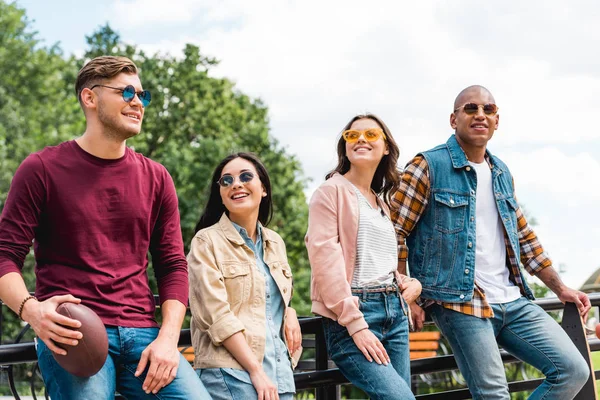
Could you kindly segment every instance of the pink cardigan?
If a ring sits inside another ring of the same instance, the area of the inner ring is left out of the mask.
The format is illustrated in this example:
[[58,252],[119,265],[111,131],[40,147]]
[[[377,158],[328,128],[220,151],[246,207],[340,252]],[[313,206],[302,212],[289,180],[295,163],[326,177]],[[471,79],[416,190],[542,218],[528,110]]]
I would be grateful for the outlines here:
[[[341,325],[346,327],[350,335],[369,327],[358,307],[358,298],[352,295],[350,285],[353,275],[355,265],[359,215],[358,199],[352,184],[340,174],[335,174],[318,188],[312,196],[309,206],[309,216],[308,229],[305,239],[311,267],[311,296],[313,313],[335,320]],[[380,206],[389,217],[389,208],[381,199],[376,198]]]

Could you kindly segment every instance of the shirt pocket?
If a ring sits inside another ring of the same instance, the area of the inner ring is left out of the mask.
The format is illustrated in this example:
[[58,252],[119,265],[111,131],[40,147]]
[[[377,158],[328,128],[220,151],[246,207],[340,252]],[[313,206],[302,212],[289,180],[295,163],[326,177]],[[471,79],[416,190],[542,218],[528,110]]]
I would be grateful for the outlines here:
[[250,273],[251,267],[250,263],[244,263],[237,261],[228,262],[221,262],[221,268],[229,302],[233,307],[247,301],[249,297],[251,284],[251,275]]
[[465,220],[469,202],[469,196],[448,192],[434,193],[435,229],[443,233],[457,233],[464,230]]

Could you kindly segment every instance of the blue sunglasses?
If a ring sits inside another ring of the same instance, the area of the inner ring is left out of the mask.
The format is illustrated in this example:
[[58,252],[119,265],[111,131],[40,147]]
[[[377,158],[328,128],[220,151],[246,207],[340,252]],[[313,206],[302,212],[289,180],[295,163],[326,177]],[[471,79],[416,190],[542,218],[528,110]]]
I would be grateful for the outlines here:
[[132,85],[128,85],[123,88],[118,88],[100,84],[96,84],[91,87],[90,90],[94,89],[96,87],[101,87],[108,88],[120,91],[122,94],[123,100],[128,103],[132,101],[136,94],[142,103],[144,108],[150,104],[151,100],[151,93],[147,90],[136,92],[134,87]]
[[[234,176],[230,174],[224,174],[217,182],[221,187],[225,188],[230,186],[234,184],[235,180]],[[252,172],[248,171],[243,171],[239,176],[239,181],[243,184],[245,184],[251,181],[254,177],[255,176]]]

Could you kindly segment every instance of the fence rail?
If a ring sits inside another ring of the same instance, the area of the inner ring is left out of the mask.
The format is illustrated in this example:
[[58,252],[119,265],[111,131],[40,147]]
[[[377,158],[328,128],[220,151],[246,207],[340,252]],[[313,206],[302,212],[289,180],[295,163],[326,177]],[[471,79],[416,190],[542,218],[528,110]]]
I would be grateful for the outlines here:
[[[328,359],[322,325],[321,317],[305,317],[300,319],[303,336],[303,344],[305,348],[315,348],[315,359],[302,361],[294,374],[297,390],[315,389],[316,400],[328,400],[339,399],[340,393],[339,385],[348,384],[347,380],[339,370]],[[574,304],[569,303],[565,306],[557,298],[548,298],[534,301],[546,311],[559,311],[564,309],[562,326],[587,361],[592,373],[586,385],[575,400],[584,400],[596,399],[595,379],[600,377],[600,371],[595,371],[591,363],[589,351],[600,351],[600,339],[587,339],[581,319]],[[12,344],[0,344],[0,375],[7,374],[12,394],[16,399],[20,399],[15,386],[13,371],[13,365],[38,362],[33,342],[19,343],[28,327],[24,327]],[[434,357],[411,360],[411,371],[413,378],[424,375],[457,370],[456,361],[452,355],[442,355]],[[415,396],[419,399],[437,399],[452,400],[467,399],[471,397],[467,388],[461,388],[430,394],[422,394]],[[517,392],[535,389],[544,379],[530,379],[522,381],[509,382],[509,392]],[[183,329],[179,341],[179,346],[191,346],[190,329]],[[503,363],[511,363],[521,361],[501,349]],[[593,307],[600,307],[600,293],[589,295]],[[36,364],[33,366],[30,386],[33,395]],[[0,309],[0,341],[2,338],[2,317]]]

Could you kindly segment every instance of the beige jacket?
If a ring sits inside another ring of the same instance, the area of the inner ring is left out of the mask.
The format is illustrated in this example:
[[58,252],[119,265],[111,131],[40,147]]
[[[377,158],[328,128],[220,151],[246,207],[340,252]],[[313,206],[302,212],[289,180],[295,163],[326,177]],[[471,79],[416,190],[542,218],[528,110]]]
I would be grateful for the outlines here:
[[[266,338],[265,281],[257,267],[254,253],[246,244],[227,216],[224,213],[219,222],[198,232],[192,240],[190,251],[187,257],[189,273],[192,344],[195,352],[194,368],[243,368],[221,343],[237,332],[243,332],[246,340],[257,360],[263,361]],[[264,261],[268,266],[286,305],[285,320],[292,293],[292,273],[287,260],[285,245],[281,237],[273,231],[263,227],[262,232],[264,251]],[[293,368],[297,363],[301,351],[297,351],[292,358]]]
[[[309,218],[308,229],[305,240],[311,267],[311,296],[313,313],[335,320],[341,325],[346,327],[350,335],[369,327],[359,307],[358,298],[351,293],[351,282],[355,268],[359,217],[359,208],[358,199],[352,184],[340,174],[335,174],[318,188],[312,196],[309,206]],[[377,196],[379,205],[389,217],[389,207]],[[404,276],[396,273],[397,280],[401,283]]]

